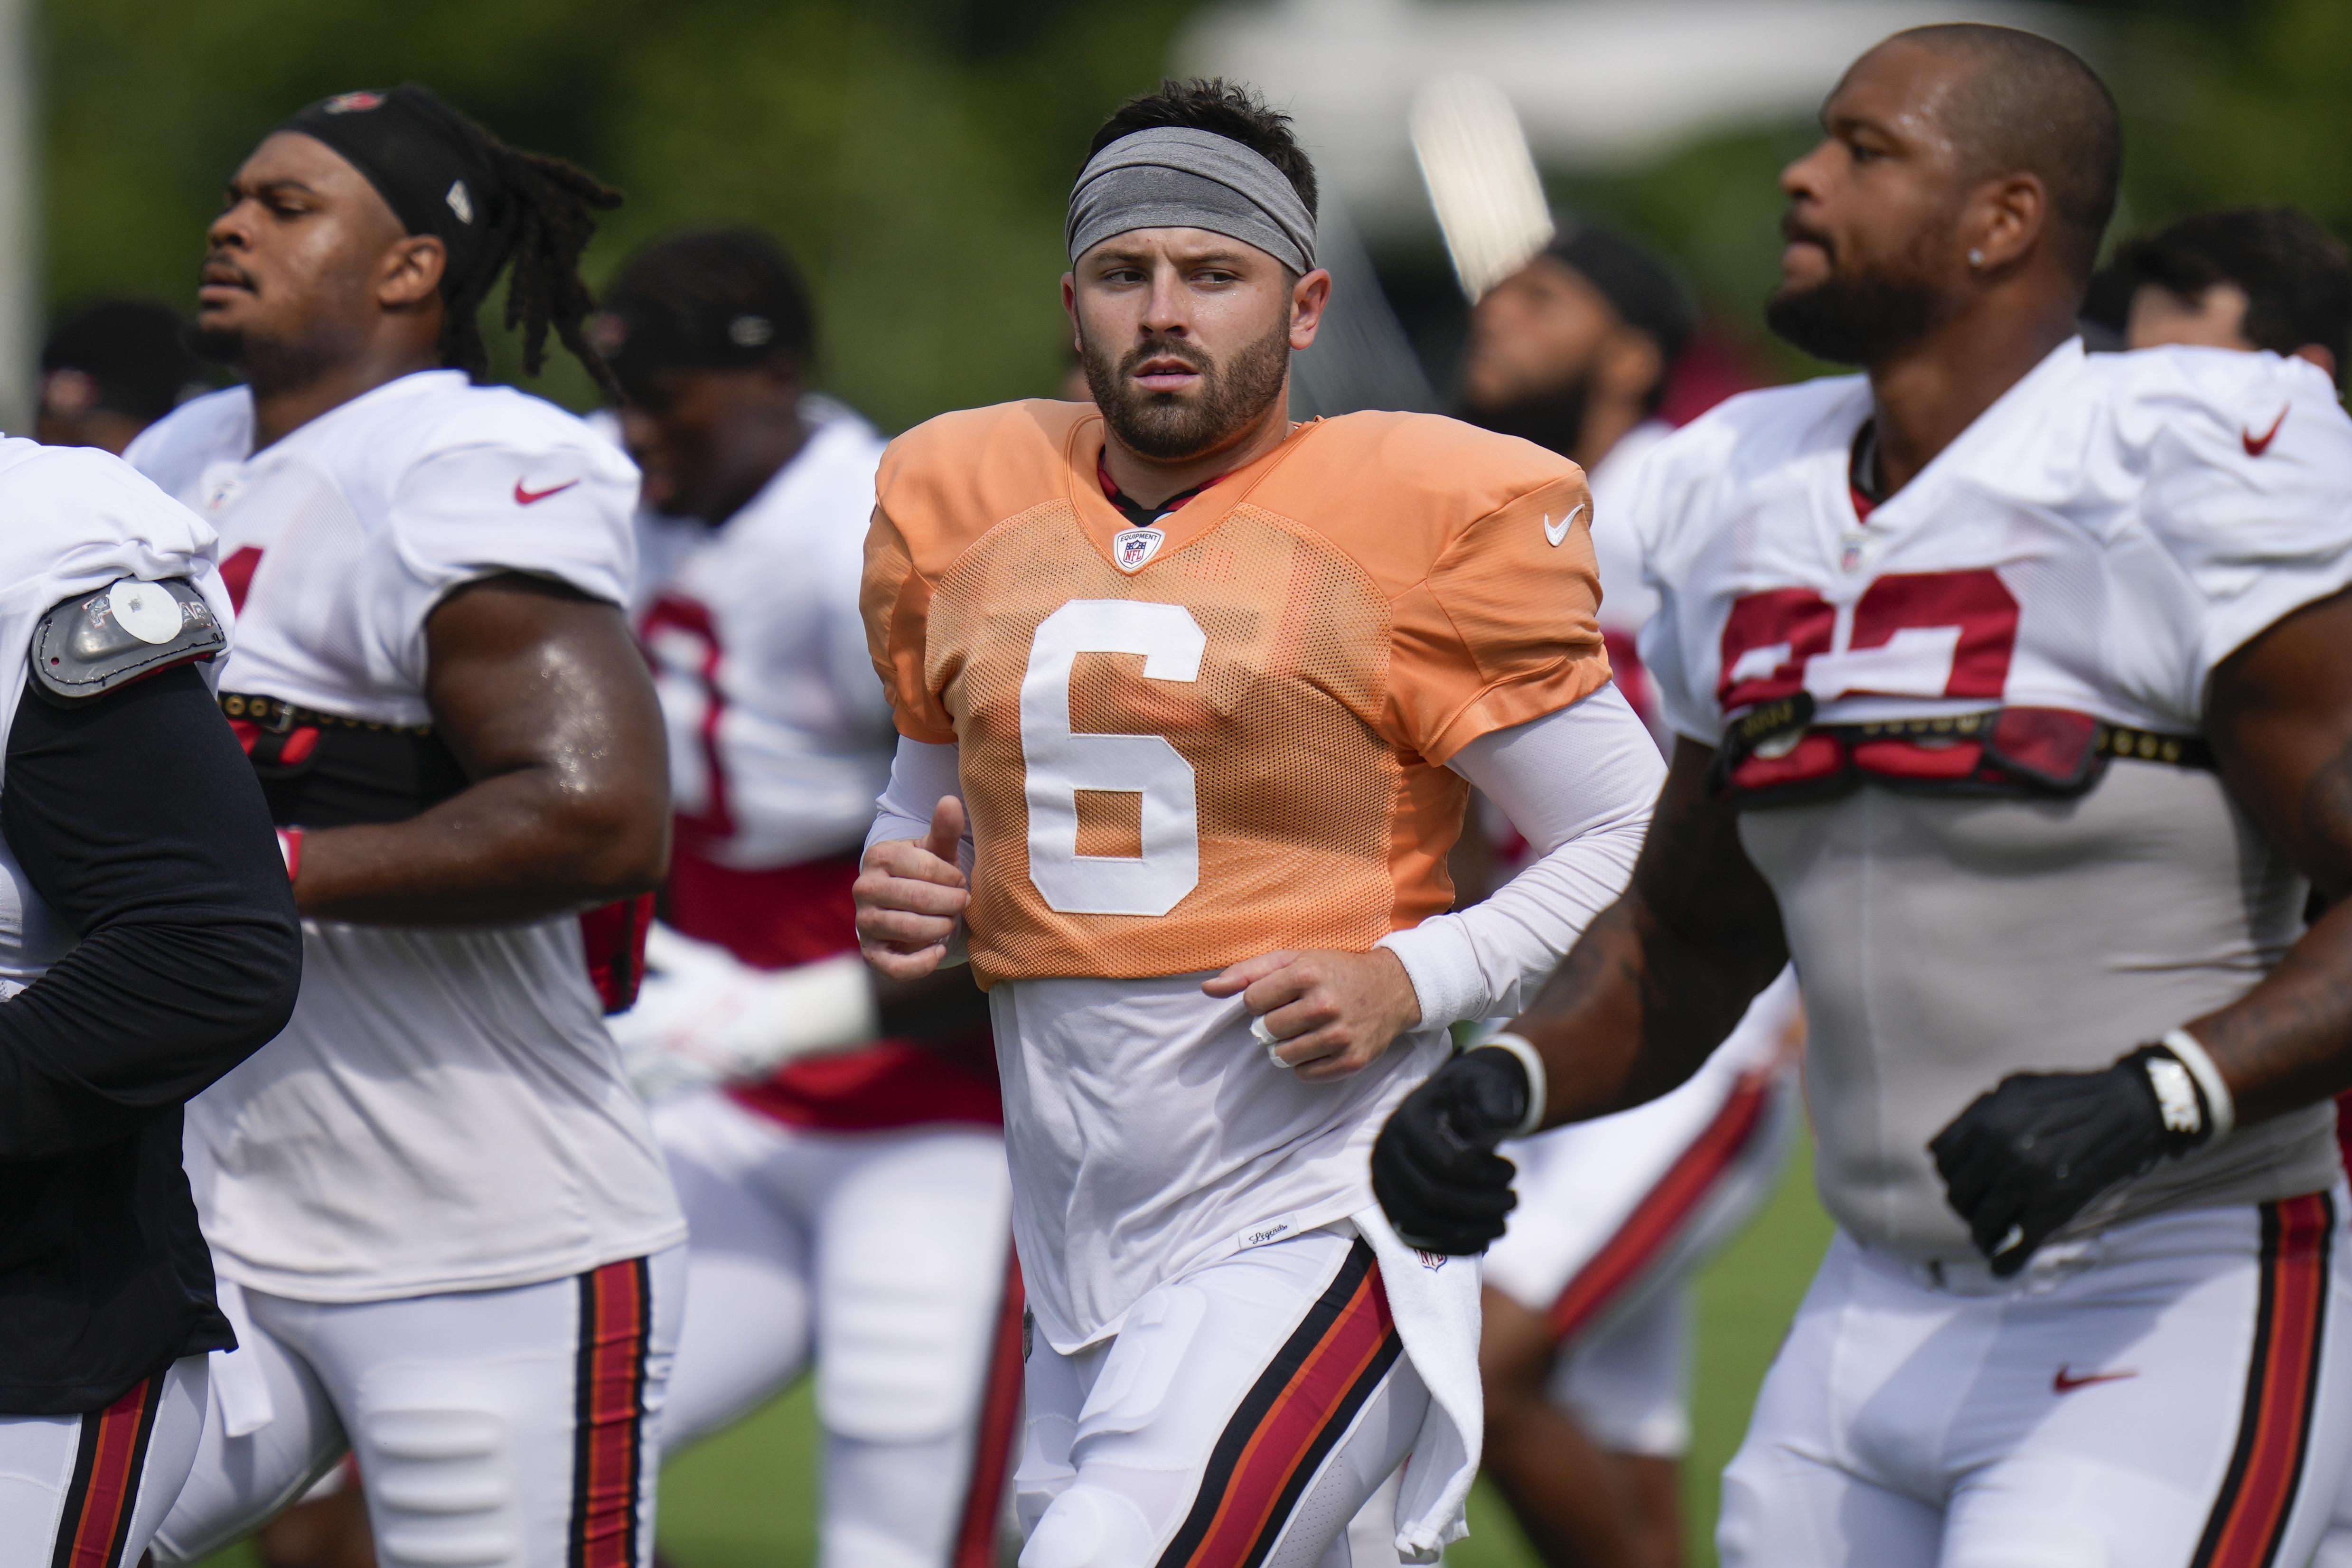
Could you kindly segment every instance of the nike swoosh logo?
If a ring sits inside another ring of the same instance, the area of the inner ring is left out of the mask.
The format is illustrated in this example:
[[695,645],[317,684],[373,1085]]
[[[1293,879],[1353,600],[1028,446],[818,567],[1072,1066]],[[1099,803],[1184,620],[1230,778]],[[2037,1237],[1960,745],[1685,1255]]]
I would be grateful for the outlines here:
[[2065,1366],[2062,1364],[2053,1376],[2052,1386],[2054,1394],[2063,1394],[2092,1384],[2129,1379],[2137,1376],[2137,1371],[2129,1371],[2077,1375],[2071,1374]]
[[535,491],[528,489],[524,481],[518,479],[513,493],[513,499],[518,505],[530,506],[576,486],[580,481],[576,479],[544,489]]
[[2263,454],[2275,437],[2290,407],[2291,404],[2283,408],[2268,431],[2259,437],[2255,436],[2249,426],[2242,430],[2242,440],[2246,456],[2257,458]]
[[1555,548],[1561,544],[1577,516],[1584,510],[1584,503],[1580,503],[1563,517],[1558,524],[1554,525],[1549,519],[1548,513],[1543,517],[1543,531],[1549,543]]

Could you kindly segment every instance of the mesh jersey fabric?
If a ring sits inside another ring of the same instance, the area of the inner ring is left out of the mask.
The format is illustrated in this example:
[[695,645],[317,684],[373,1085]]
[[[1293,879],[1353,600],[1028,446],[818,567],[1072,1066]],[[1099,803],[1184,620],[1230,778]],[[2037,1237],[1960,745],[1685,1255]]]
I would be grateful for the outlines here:
[[[1425,415],[1359,414],[1309,425],[1165,521],[1160,542],[1133,572],[1117,565],[1111,542],[1127,525],[1094,480],[1104,427],[1090,405],[1031,402],[942,416],[896,441],[883,461],[863,593],[868,638],[903,734],[936,743],[957,740],[978,857],[970,921],[971,960],[982,983],[1055,976],[1140,977],[1212,969],[1277,946],[1362,948],[1451,904],[1443,858],[1459,833],[1467,787],[1442,764],[1473,737],[1566,707],[1608,679],[1581,472],[1535,446]],[[1123,878],[1142,889],[1136,909],[1092,889]],[[1198,857],[1187,884],[1185,832]]]

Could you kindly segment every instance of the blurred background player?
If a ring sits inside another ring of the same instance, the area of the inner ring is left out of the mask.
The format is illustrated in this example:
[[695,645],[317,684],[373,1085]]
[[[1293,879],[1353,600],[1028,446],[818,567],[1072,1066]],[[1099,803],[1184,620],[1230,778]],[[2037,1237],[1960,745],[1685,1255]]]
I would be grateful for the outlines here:
[[119,456],[141,432],[188,397],[205,390],[209,378],[185,341],[184,325],[177,311],[159,301],[102,299],[75,309],[54,326],[42,348],[40,397],[34,437],[43,444],[97,447]]
[[797,269],[765,235],[738,229],[678,235],[639,251],[614,279],[594,328],[624,391],[622,429],[646,476],[637,617],[667,721],[677,818],[672,865],[637,1007],[614,1023],[654,1117],[690,1227],[688,1309],[664,1430],[671,1452],[761,1405],[814,1363],[824,1446],[821,1562],[833,1568],[983,1568],[993,1562],[1018,1398],[1020,1294],[1010,1266],[1009,1188],[985,1000],[963,970],[906,984],[879,979],[858,956],[850,887],[895,742],[887,701],[866,650],[857,596],[882,439],[850,410],[806,393],[814,322]]
[[[866,622],[902,735],[856,894],[866,952],[886,974],[927,975],[947,962],[968,908],[971,966],[992,989],[1021,1255],[1033,1317],[1019,1497],[1025,1568],[1267,1562],[1341,1568],[1359,1560],[1342,1531],[1365,1499],[1412,1454],[1379,1558],[1429,1562],[1454,1538],[1476,1457],[1475,1273],[1403,1247],[1366,1204],[1364,1143],[1381,1113],[1449,1052],[1448,1025],[1496,1011],[1622,878],[1662,769],[1645,730],[1606,680],[1580,473],[1555,455],[1430,415],[1357,413],[1295,427],[1286,415],[1293,354],[1314,342],[1331,280],[1316,261],[1315,174],[1282,117],[1239,86],[1194,80],[1128,103],[1098,130],[1071,197],[1064,295],[1094,403],[1028,401],[942,416],[899,438],[885,457],[867,562]],[[1503,803],[1538,855],[1485,905],[1454,914],[1444,868],[1474,783]]]
[[316,102],[264,139],[231,179],[200,278],[199,346],[243,373],[247,384],[188,404],[141,437],[130,459],[218,530],[239,626],[222,692],[278,823],[306,943],[301,995],[288,1030],[197,1101],[189,1116],[193,1183],[241,1348],[216,1362],[203,1450],[155,1545],[161,1561],[191,1562],[246,1533],[353,1451],[382,1563],[639,1568],[650,1561],[657,1423],[683,1286],[685,1227],[647,1122],[604,1025],[594,961],[579,911],[653,889],[667,858],[667,782],[659,705],[623,612],[634,574],[635,468],[569,413],[517,391],[473,384],[488,368],[477,313],[501,275],[530,373],[552,332],[597,368],[580,334],[589,300],[576,261],[614,194],[572,166],[509,147],[420,87]]
[[[1648,1107],[1505,1146],[1518,1172],[1510,1229],[1486,1255],[1481,1362],[1486,1388],[1486,1468],[1545,1562],[1566,1568],[1669,1568],[1682,1560],[1679,1458],[1688,1446],[1693,1275],[1770,1192],[1792,1127],[1794,982],[1784,975],[1687,1085]],[[1622,236],[1591,224],[1562,225],[1541,254],[1487,290],[1474,306],[1461,388],[1469,418],[1546,446],[1586,468],[1592,490],[1591,532],[1603,592],[1599,613],[1614,680],[1656,732],[1661,725],[1638,656],[1637,638],[1658,600],[1644,576],[1640,521],[1630,509],[1635,468],[1671,427],[1655,416],[1693,319],[1685,293],[1663,262]],[[1497,858],[1512,866],[1526,849],[1505,826]]]
[[2267,352],[2309,360],[2340,384],[2352,352],[2352,269],[2344,245],[2306,216],[2291,208],[2244,208],[2198,214],[2120,246],[2094,284],[2086,315],[2116,333],[2126,349],[2181,345]]
[[[17,694],[0,732],[6,765],[0,811],[0,1065],[8,1087],[0,1109],[0,1513],[10,1563],[125,1568],[138,1562],[194,1460],[205,1426],[208,1352],[232,1343],[182,1163],[182,1103],[270,1039],[294,1008],[302,956],[298,921],[258,787],[197,668],[221,652],[229,609],[207,529],[110,456],[0,441],[0,680]],[[157,759],[169,758],[170,787],[156,787]]]

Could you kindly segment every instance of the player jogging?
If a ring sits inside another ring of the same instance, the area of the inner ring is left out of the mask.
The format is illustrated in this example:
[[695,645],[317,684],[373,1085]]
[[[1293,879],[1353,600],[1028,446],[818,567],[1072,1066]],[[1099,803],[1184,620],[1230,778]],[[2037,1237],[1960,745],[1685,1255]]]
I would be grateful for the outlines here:
[[[1507,1144],[1518,1202],[1507,1234],[1486,1254],[1481,1358],[1486,1400],[1485,1468],[1547,1562],[1608,1566],[1679,1562],[1683,1531],[1679,1458],[1688,1445],[1693,1273],[1769,1194],[1784,1154],[1794,1094],[1795,982],[1776,980],[1690,1082],[1649,1106]],[[1672,429],[1655,415],[1692,323],[1688,303],[1664,264],[1620,234],[1569,220],[1540,254],[1477,300],[1462,377],[1469,418],[1529,438],[1586,467],[1594,500],[1593,544],[1603,591],[1599,615],[1614,680],[1656,733],[1663,727],[1634,642],[1658,603],[1646,580],[1639,520],[1629,505],[1643,458]]]
[[1640,1103],[1686,1078],[1792,952],[1810,1020],[1807,1078],[1822,1198],[1840,1227],[1726,1477],[1721,1552],[1744,1568],[2058,1562],[2210,1567],[2307,1561],[2348,1452],[2341,1173],[2325,1100],[2347,1080],[2352,917],[2341,907],[2300,936],[2305,875],[2339,895],[2352,875],[2352,821],[2339,803],[2352,748],[2352,431],[2325,375],[2299,360],[2192,349],[2086,356],[2073,330],[2121,161],[2112,100],[2074,55],[2029,33],[1959,25],[1903,32],[1856,61],[1824,105],[1824,142],[1785,172],[1787,249],[1768,319],[1796,344],[1868,372],[1733,399],[1654,451],[1638,498],[1663,603],[1643,646],[1678,742],[1654,830],[1627,896],[1593,924],[1518,1027],[1538,1047],[1548,1082],[1510,1052],[1472,1051],[1405,1103],[1379,1142],[1375,1182],[1400,1230],[1460,1250],[1494,1235],[1507,1200],[1492,1142],[1534,1100],[1552,1123]]
[[[898,439],[883,459],[865,584],[867,630],[902,735],[856,893],[866,954],[887,975],[926,974],[962,943],[990,994],[1005,1099],[1015,1234],[1033,1318],[1018,1494],[1026,1566],[1344,1564],[1349,1516],[1408,1454],[1395,1549],[1423,1563],[1455,1535],[1478,1444],[1475,1268],[1401,1247],[1370,1204],[1366,1148],[1385,1110],[1447,1054],[1446,1025],[1498,1011],[1619,880],[1661,771],[1647,732],[1611,686],[1596,626],[1586,487],[1573,466],[1537,447],[1433,416],[1364,413],[1294,428],[1285,415],[1289,354],[1312,342],[1330,280],[1315,264],[1312,172],[1281,118],[1242,89],[1198,81],[1131,102],[1101,128],[1072,195],[1064,294],[1097,406],[1034,401],[943,416]],[[1443,864],[1475,783],[1537,847],[1537,863],[1479,909],[1452,916]]]
[[531,369],[551,329],[576,348],[588,301],[574,263],[610,194],[572,168],[506,147],[420,87],[327,99],[265,139],[233,178],[201,278],[201,346],[241,369],[247,384],[188,404],[140,437],[131,460],[219,529],[240,628],[221,687],[280,827],[306,942],[302,995],[287,1033],[194,1104],[189,1142],[206,1238],[242,1300],[241,1351],[218,1363],[203,1453],[156,1545],[164,1561],[198,1559],[263,1521],[351,1448],[363,1484],[382,1563],[625,1566],[650,1560],[653,1426],[674,1338],[684,1228],[656,1146],[604,1027],[587,963],[628,953],[584,950],[580,910],[650,889],[665,863],[667,797],[660,713],[622,612],[633,571],[634,468],[577,419],[534,397],[472,384],[486,369],[475,313],[502,269]]
[[10,1561],[120,1568],[137,1563],[194,1461],[205,1420],[207,1352],[233,1343],[181,1163],[182,1103],[268,1040],[294,1008],[301,956],[298,926],[258,789],[196,668],[221,652],[228,613],[208,529],[112,457],[0,440],[0,500],[15,521],[0,541],[0,671],[11,697],[0,797],[0,1053],[8,1088],[0,1121],[0,1446],[8,1483],[0,1490]]
[[772,240],[749,230],[677,235],[632,257],[605,295],[593,329],[625,392],[624,431],[646,476],[637,617],[669,726],[677,842],[644,992],[614,1029],[656,1106],[654,1121],[690,1225],[688,1302],[663,1429],[668,1453],[763,1404],[813,1362],[824,1444],[821,1562],[838,1568],[992,1568],[1019,1394],[1019,1294],[1008,1286],[1010,1201],[983,999],[961,968],[907,985],[880,980],[858,957],[850,889],[894,743],[888,705],[866,652],[857,598],[881,439],[855,414],[803,391],[814,323],[800,276]]

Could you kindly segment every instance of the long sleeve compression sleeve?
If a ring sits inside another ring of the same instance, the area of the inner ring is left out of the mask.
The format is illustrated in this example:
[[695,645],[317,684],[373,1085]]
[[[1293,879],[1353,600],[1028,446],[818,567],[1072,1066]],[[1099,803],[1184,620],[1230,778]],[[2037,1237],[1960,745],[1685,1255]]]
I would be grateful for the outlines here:
[[30,885],[80,940],[61,960],[0,1006],[0,1160],[41,1159],[122,1139],[162,1110],[184,1101],[276,1036],[291,1013],[299,986],[302,941],[290,888],[254,773],[197,671],[183,667],[67,709],[26,689],[9,732],[0,791],[0,828]]
[[1665,769],[1650,733],[1613,684],[1561,710],[1472,741],[1451,761],[1452,769],[1496,801],[1539,858],[1490,898],[1464,910],[1435,917],[1381,940],[1403,963],[1419,996],[1425,1026],[1520,1011],[1593,917],[1623,891],[1639,852]]

